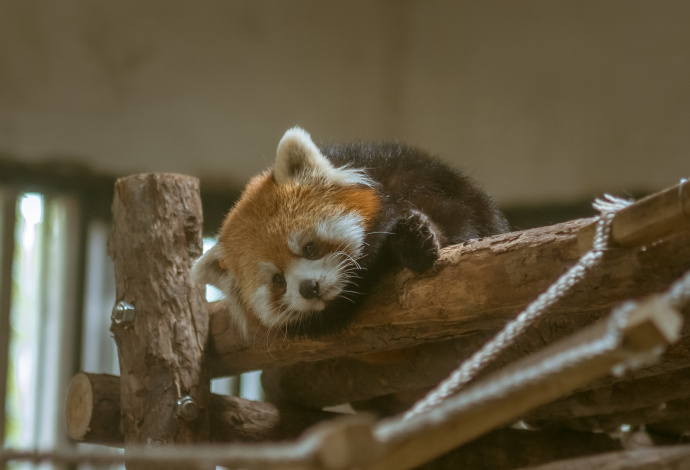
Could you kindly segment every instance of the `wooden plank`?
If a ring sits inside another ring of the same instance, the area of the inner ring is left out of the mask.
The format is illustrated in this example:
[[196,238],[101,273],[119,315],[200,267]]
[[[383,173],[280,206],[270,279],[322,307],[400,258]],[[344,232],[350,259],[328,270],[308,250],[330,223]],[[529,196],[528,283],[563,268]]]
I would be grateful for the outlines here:
[[[640,305],[628,318],[616,348],[602,353],[583,355],[578,362],[570,363],[567,368],[552,370],[548,365],[562,353],[572,354],[573,348],[589,345],[609,336],[609,322],[601,322],[522,360],[500,372],[470,386],[466,390],[429,411],[412,417],[403,424],[394,418],[377,426],[376,435],[388,445],[386,456],[375,465],[370,470],[409,469],[476,437],[497,426],[510,422],[534,407],[554,399],[572,390],[579,385],[608,372],[619,364],[628,362],[628,352],[642,353],[665,347],[677,339],[680,333],[681,321],[680,314],[658,299],[653,299]],[[529,368],[542,372],[533,379],[514,382],[510,377],[523,376]],[[506,389],[507,382],[513,384],[512,389]]]

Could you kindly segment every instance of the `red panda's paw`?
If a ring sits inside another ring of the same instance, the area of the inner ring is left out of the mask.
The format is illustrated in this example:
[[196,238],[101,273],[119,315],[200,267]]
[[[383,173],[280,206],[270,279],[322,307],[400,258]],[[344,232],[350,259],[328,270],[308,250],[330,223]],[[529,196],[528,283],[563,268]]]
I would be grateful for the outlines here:
[[401,266],[418,273],[422,273],[430,269],[438,259],[441,246],[441,234],[431,220],[425,214],[411,209],[407,216],[400,219],[393,231],[391,242],[391,247]]

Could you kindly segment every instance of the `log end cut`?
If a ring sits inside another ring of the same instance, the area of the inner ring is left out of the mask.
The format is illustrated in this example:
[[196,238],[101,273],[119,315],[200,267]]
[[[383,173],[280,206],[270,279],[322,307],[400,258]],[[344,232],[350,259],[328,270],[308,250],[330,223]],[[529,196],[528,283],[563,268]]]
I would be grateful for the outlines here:
[[93,411],[93,391],[87,376],[83,373],[79,373],[74,376],[69,385],[66,402],[65,411],[66,428],[68,436],[72,439],[78,441],[83,441],[85,436],[89,430],[91,420]]
[[81,442],[96,442],[107,445],[121,445],[123,438],[119,428],[120,416],[119,377],[102,374],[92,374],[80,372],[73,377],[68,388],[65,409],[66,432],[71,439]]

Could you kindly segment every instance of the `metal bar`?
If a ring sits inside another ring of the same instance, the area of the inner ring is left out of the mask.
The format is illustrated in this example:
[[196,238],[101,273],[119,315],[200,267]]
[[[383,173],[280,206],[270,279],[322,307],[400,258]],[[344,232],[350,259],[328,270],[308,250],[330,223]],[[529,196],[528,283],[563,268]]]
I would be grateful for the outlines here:
[[0,446],[4,443],[6,422],[6,399],[9,362],[10,323],[11,305],[12,277],[14,246],[14,236],[16,216],[16,192],[6,190],[0,193]]

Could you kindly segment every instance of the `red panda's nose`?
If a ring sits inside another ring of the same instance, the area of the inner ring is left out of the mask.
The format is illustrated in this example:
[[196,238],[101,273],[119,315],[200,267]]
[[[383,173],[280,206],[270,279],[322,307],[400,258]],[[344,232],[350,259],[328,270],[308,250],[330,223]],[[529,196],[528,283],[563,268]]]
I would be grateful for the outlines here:
[[319,296],[319,283],[314,280],[305,280],[300,283],[299,287],[299,291],[303,298],[308,299],[313,299]]

